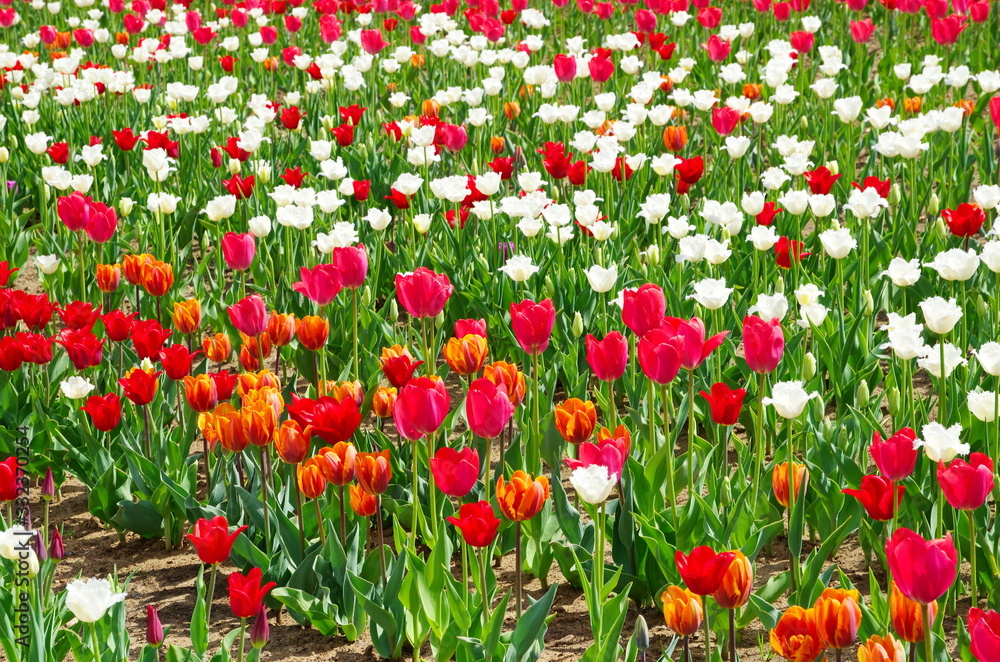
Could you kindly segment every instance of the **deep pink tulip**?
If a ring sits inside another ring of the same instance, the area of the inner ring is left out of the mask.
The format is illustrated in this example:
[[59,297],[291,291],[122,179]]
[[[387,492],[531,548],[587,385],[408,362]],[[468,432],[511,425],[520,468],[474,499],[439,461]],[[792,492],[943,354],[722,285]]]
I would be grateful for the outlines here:
[[709,59],[713,62],[722,62],[728,57],[731,51],[731,46],[732,42],[721,38],[717,35],[712,34],[704,45],[704,47],[709,54]]
[[90,203],[89,219],[84,229],[89,239],[96,243],[104,243],[110,240],[113,236],[117,228],[117,214],[114,208],[98,202]]
[[559,54],[554,57],[553,64],[556,76],[559,81],[564,83],[571,82],[575,79],[577,72],[577,64],[576,57],[572,55]]
[[870,40],[875,30],[875,27],[870,17],[863,20],[855,21],[850,22],[850,30],[852,38],[856,43],[865,43]]
[[918,452],[914,445],[916,434],[912,428],[903,428],[884,441],[879,431],[874,431],[870,452],[874,462],[883,476],[894,482],[899,482],[912,474],[915,467]]
[[968,621],[968,630],[971,640],[971,652],[979,662],[994,662],[1000,659],[1000,614],[993,610],[985,611],[975,607],[969,610]]
[[379,29],[371,29],[369,30],[362,30],[360,34],[360,43],[362,48],[368,53],[372,55],[376,55],[388,45]]
[[740,112],[734,108],[725,106],[713,108],[711,118],[712,126],[720,136],[728,136],[734,131],[740,120]]
[[443,381],[426,377],[415,377],[400,389],[393,411],[393,418],[397,429],[402,436],[411,441],[422,439],[425,435],[434,433],[439,429],[449,411],[449,397]]
[[57,205],[57,213],[60,219],[69,230],[74,231],[80,231],[85,229],[90,221],[92,199],[78,192],[75,192],[68,196],[62,196],[58,198]]
[[683,340],[674,334],[661,328],[654,328],[644,335],[640,340],[637,347],[637,353],[640,365],[646,377],[658,384],[663,385],[670,383],[675,379],[681,366],[681,358],[684,346]]
[[460,498],[466,496],[471,490],[478,480],[480,469],[480,459],[477,451],[471,448],[466,448],[458,450],[446,446],[439,449],[430,460],[430,471],[439,490],[445,494]]
[[262,335],[266,329],[268,317],[265,303],[259,295],[255,294],[247,297],[227,308],[227,312],[231,322],[236,329],[247,336],[256,337]]
[[976,452],[971,454],[969,463],[957,457],[947,466],[942,462],[939,463],[937,475],[940,486],[950,505],[958,510],[969,511],[980,508],[994,488],[995,480],[992,461],[986,454]]
[[486,378],[481,378],[474,381],[470,386],[466,401],[465,412],[466,419],[470,429],[476,436],[486,439],[497,438],[508,424],[514,411],[514,406],[510,399],[506,389],[503,385],[497,386],[490,380]]
[[953,584],[957,575],[958,554],[949,532],[943,539],[926,540],[912,530],[905,528],[898,528],[886,545],[886,553],[890,572],[903,595],[923,605],[929,604],[942,597]]
[[627,342],[619,331],[611,331],[602,341],[589,333],[586,337],[586,360],[595,376],[601,381],[613,381],[619,379],[623,374],[627,366],[629,355]]
[[398,301],[411,316],[417,318],[426,318],[435,317],[442,312],[454,289],[447,275],[437,273],[425,267],[419,267],[414,272],[406,274],[396,274],[395,281]]
[[321,306],[325,306],[332,302],[342,288],[342,282],[339,269],[334,264],[321,264],[310,269],[303,266],[300,270],[300,281],[293,284],[293,290],[302,294],[312,301]]
[[249,233],[240,234],[233,232],[227,232],[222,239],[222,249],[224,258],[228,267],[237,271],[243,271],[249,269],[255,256],[255,240],[253,235]]
[[555,320],[555,309],[550,298],[537,303],[531,300],[526,299],[519,303],[510,305],[511,324],[514,335],[522,349],[529,355],[535,355],[543,353],[549,345]]
[[600,465],[607,468],[610,476],[620,478],[628,453],[628,449],[622,442],[621,438],[605,438],[596,443],[590,442],[581,443],[577,447],[578,459],[567,458],[563,461],[571,469],[595,465]]
[[662,321],[665,314],[666,306],[665,297],[663,291],[658,285],[648,283],[635,290],[626,289],[623,296],[622,321],[636,336],[641,337],[651,330],[658,327]]
[[785,343],[781,323],[777,318],[766,321],[754,315],[744,317],[743,323],[744,356],[748,366],[752,371],[761,374],[766,374],[774,371],[782,357]]
[[343,287],[349,289],[357,289],[363,286],[367,275],[369,265],[366,247],[363,243],[356,246],[334,248],[331,258],[332,264],[337,267]]
[[729,332],[728,330],[719,333],[706,339],[706,332],[704,324],[700,318],[694,317],[689,320],[671,317],[665,317],[661,327],[682,339],[683,345],[681,356],[681,367],[687,370],[694,370],[716,349],[722,344]]

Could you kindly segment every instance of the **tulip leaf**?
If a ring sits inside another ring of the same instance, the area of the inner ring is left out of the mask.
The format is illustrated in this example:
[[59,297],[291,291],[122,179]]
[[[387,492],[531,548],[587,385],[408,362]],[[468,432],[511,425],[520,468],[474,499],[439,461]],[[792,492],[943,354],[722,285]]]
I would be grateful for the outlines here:
[[505,662],[525,662],[536,658],[534,651],[541,647],[547,627],[547,618],[557,592],[558,584],[552,584],[544,595],[526,610],[518,621],[511,636],[510,645],[505,656]]

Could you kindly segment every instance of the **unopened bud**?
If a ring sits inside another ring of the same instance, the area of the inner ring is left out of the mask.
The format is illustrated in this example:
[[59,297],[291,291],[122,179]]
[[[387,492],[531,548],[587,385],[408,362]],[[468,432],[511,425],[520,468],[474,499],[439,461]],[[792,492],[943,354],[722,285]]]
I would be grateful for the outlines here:
[[572,333],[575,338],[579,338],[582,336],[584,329],[584,324],[582,316],[578,310],[575,314],[571,327]]
[[659,246],[655,244],[651,244],[645,252],[648,263],[653,266],[659,265],[660,261],[660,251]]
[[812,352],[807,352],[802,363],[802,370],[801,374],[803,381],[807,382],[811,380],[815,377],[817,369],[816,359]]
[[730,477],[726,476],[723,480],[720,498],[720,504],[723,506],[731,505],[732,501],[732,490]]
[[940,199],[936,193],[932,193],[929,199],[928,204],[927,211],[928,215],[937,215],[940,210]]
[[546,298],[555,298],[555,292],[556,292],[554,284],[550,276],[546,276],[543,286],[543,291]]
[[867,381],[862,380],[858,388],[856,397],[858,408],[863,409],[867,408],[870,402],[870,390]]
[[648,649],[650,643],[649,630],[646,621],[642,615],[638,615],[635,624],[633,636],[636,647],[639,651],[644,651]]
[[124,197],[119,200],[119,205],[118,205],[120,216],[123,218],[127,217],[131,212],[135,204],[133,199],[126,197]]
[[442,310],[434,319],[434,325],[437,327],[442,327],[444,323],[444,315]]
[[58,529],[53,528],[49,549],[49,557],[58,562],[64,558],[65,554],[62,537]]
[[901,398],[899,389],[894,386],[887,392],[887,401],[889,414],[895,419],[901,412]]
[[373,294],[370,286],[366,286],[363,290],[361,300],[362,304],[366,307],[370,307],[373,302]]
[[250,641],[255,649],[259,649],[266,645],[269,639],[269,626],[265,606],[262,604],[254,621],[250,630]]
[[46,471],[46,473],[41,485],[41,497],[47,501],[52,499],[55,494],[55,485],[53,473],[50,466]]
[[325,130],[331,130],[338,125],[337,119],[328,115],[321,116],[321,124]]
[[899,204],[901,200],[902,194],[900,185],[897,183],[895,183],[891,186],[888,201],[891,206],[895,206]]
[[48,553],[43,540],[42,539],[42,535],[40,530],[36,530],[32,540],[32,548],[37,557],[39,564],[44,563],[48,558]]
[[395,298],[390,301],[389,314],[389,320],[394,321],[398,320],[399,316],[399,308],[398,303]]
[[862,299],[865,316],[871,316],[874,311],[874,304],[872,294],[870,290],[867,289],[862,292]]
[[813,416],[815,420],[824,420],[826,404],[822,398],[815,398],[811,400],[813,408]]
[[5,147],[0,147],[0,163],[7,163],[9,160],[9,150]]
[[809,125],[808,117],[806,115],[802,115],[800,122],[800,130],[804,131],[808,131]]
[[241,168],[241,161],[238,159],[230,159],[228,163],[228,170],[231,175],[234,175],[240,172]]
[[157,607],[153,605],[147,605],[147,613],[146,636],[147,645],[157,649],[162,645],[164,638],[164,634],[162,624],[159,617]]
[[831,174],[835,175],[839,174],[839,161],[833,160],[825,164],[827,168],[831,173]]
[[775,294],[784,294],[785,289],[785,285],[784,281],[783,276],[779,275],[775,287]]
[[985,319],[989,313],[990,309],[982,294],[978,294],[976,301],[976,309],[978,314],[981,318]]

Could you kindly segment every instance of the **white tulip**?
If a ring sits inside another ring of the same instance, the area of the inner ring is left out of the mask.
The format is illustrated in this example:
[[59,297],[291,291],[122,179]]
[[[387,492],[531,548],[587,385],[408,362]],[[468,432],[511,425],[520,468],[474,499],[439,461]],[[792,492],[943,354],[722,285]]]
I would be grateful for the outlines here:
[[771,396],[763,398],[763,403],[774,407],[779,416],[788,419],[796,418],[801,414],[809,400],[821,397],[817,392],[807,393],[801,381],[786,381],[774,384],[771,390]]
[[111,607],[125,599],[127,593],[114,593],[111,584],[107,579],[90,578],[85,580],[77,579],[67,585],[65,605],[80,622],[89,623],[95,622],[102,618]]
[[610,475],[608,468],[598,463],[573,469],[569,479],[579,498],[588,504],[600,504],[607,500],[617,483],[617,477]]
[[914,443],[915,448],[923,447],[926,457],[933,462],[949,462],[959,455],[967,455],[970,451],[970,445],[959,441],[962,430],[961,424],[955,424],[947,428],[937,422],[932,422],[922,427],[922,439],[916,439]]

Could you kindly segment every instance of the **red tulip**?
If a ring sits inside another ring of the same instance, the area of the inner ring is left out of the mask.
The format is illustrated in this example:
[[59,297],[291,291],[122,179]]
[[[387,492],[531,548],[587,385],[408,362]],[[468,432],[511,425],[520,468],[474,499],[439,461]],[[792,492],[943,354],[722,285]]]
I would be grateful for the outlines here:
[[0,288],[5,288],[9,286],[12,275],[21,270],[18,268],[11,268],[8,260],[0,261]]
[[57,199],[57,213],[60,219],[70,231],[79,231],[84,230],[90,221],[91,207],[91,198],[78,192],[75,192],[68,196],[62,196]]
[[260,611],[264,599],[269,591],[278,584],[271,582],[262,585],[262,572],[260,568],[254,568],[245,576],[235,571],[228,579],[228,587],[230,598],[230,605],[234,615],[239,618],[252,618]]
[[703,48],[708,52],[709,58],[712,62],[722,62],[728,57],[731,51],[732,42],[721,38],[717,35],[712,34],[704,45],[703,43]]
[[901,502],[904,491],[904,486],[895,484],[890,480],[880,475],[864,475],[861,480],[860,489],[847,488],[842,490],[843,493],[854,497],[858,500],[872,519],[880,521],[889,521]]
[[703,596],[712,594],[718,589],[724,579],[730,564],[735,556],[734,552],[725,552],[717,553],[708,546],[698,546],[688,556],[678,549],[675,553],[675,562],[682,579],[689,590],[695,594]]
[[60,306],[56,309],[59,316],[68,329],[77,330],[90,331],[100,315],[101,310],[101,306],[95,306],[89,302],[74,301],[64,307]]
[[126,315],[120,310],[116,310],[100,316],[105,329],[105,333],[110,341],[121,342],[127,339],[130,335],[134,325],[138,313],[133,313]]
[[485,319],[480,318],[479,320],[467,319],[459,320],[455,322],[454,331],[454,337],[461,338],[467,335],[476,335],[487,338],[487,328]]
[[702,391],[698,392],[709,404],[711,418],[717,425],[730,426],[734,425],[738,420],[746,394],[746,390],[741,388],[731,389],[725,384],[720,382],[712,385],[711,392]]
[[303,266],[300,270],[300,281],[293,284],[292,289],[302,294],[315,303],[322,307],[332,302],[343,286],[340,271],[334,264],[321,264],[310,269]]
[[198,519],[194,526],[192,533],[185,536],[192,544],[201,561],[206,564],[213,565],[221,563],[229,557],[233,545],[237,537],[249,527],[243,525],[230,534],[228,520],[223,516],[217,516],[210,520],[202,518]]
[[945,209],[940,212],[941,217],[947,224],[950,231],[954,236],[966,238],[974,236],[979,232],[986,220],[985,212],[977,205],[970,203],[962,203],[955,209]]
[[113,393],[103,396],[93,395],[88,398],[81,410],[88,413],[95,428],[106,433],[116,428],[120,424],[122,410],[120,397]]
[[916,437],[915,431],[910,428],[903,428],[884,441],[878,431],[873,432],[873,440],[869,451],[878,469],[885,477],[894,482],[899,482],[912,474],[915,467],[918,452],[914,445]]
[[706,332],[704,324],[700,318],[694,317],[689,320],[671,317],[666,317],[663,322],[662,327],[682,340],[683,344],[681,351],[681,368],[692,370],[696,369],[711,353],[722,344],[729,331],[724,331],[706,339]]
[[103,358],[104,339],[99,339],[90,332],[75,331],[71,329],[65,329],[60,333],[56,342],[64,347],[71,361],[77,370],[82,370],[99,365]]
[[127,376],[117,380],[123,389],[125,396],[137,406],[145,406],[152,402],[158,390],[158,383],[157,378],[162,372],[149,373],[139,368],[133,368]]
[[0,370],[7,372],[13,372],[19,370],[25,360],[25,348],[21,341],[13,337],[5,336],[0,338]]
[[356,246],[334,248],[331,257],[332,264],[336,267],[339,273],[342,287],[349,289],[356,289],[363,286],[369,267],[367,252],[364,243]]
[[628,343],[619,331],[612,331],[602,340],[598,340],[591,334],[586,335],[586,360],[595,376],[601,381],[614,381],[623,375],[628,363]]
[[777,318],[766,321],[754,315],[744,317],[743,324],[744,357],[750,370],[759,374],[766,374],[774,371],[782,357],[785,343],[781,323]]
[[469,428],[476,436],[486,439],[493,439],[499,436],[507,425],[514,411],[514,406],[509,397],[505,385],[498,386],[492,381],[484,377],[474,381],[470,386],[465,405],[465,415]]
[[430,469],[436,485],[440,491],[447,495],[461,498],[467,495],[478,480],[480,468],[480,462],[478,452],[470,447],[458,450],[445,446],[438,450],[429,461]]
[[263,334],[266,328],[268,316],[265,303],[260,295],[253,294],[226,308],[229,318],[234,327],[240,332],[251,337],[257,337]]
[[886,545],[886,554],[891,574],[903,595],[910,599],[923,605],[930,604],[945,594],[957,578],[958,556],[950,532],[941,539],[926,540],[912,530],[905,528],[898,528]]
[[991,98],[989,102],[990,117],[996,131],[1000,134],[1000,95]]
[[228,267],[237,271],[244,271],[250,268],[255,256],[255,240],[253,235],[249,233],[238,234],[234,232],[227,232],[224,236],[221,243],[224,259]]
[[445,520],[455,525],[462,533],[464,539],[470,546],[482,548],[490,545],[495,540],[501,519],[496,517],[489,502],[485,501],[480,501],[475,503],[461,505],[458,515],[449,517]]
[[805,172],[804,177],[810,189],[813,194],[829,194],[837,180],[841,178],[842,174],[834,174],[825,166],[821,166],[813,170]]
[[812,254],[808,252],[804,252],[804,246],[803,242],[796,240],[791,240],[783,235],[774,246],[774,250],[776,263],[780,268],[790,269],[792,264],[793,258],[796,263],[800,262],[805,257]]
[[19,492],[21,485],[21,471],[17,457],[11,456],[0,463],[0,501],[14,501],[19,496]]
[[328,396],[322,396],[316,399],[300,398],[293,395],[292,404],[287,408],[290,416],[303,426],[310,426],[313,435],[318,437],[328,444],[348,441],[353,435],[361,423],[361,415],[356,399],[349,397],[338,399]]
[[395,282],[398,300],[410,316],[417,318],[426,318],[435,317],[442,312],[454,289],[447,275],[437,273],[424,267],[419,267],[412,273],[396,275]]
[[160,359],[165,373],[169,379],[176,381],[182,380],[186,376],[190,375],[192,366],[192,359],[202,351],[200,350],[191,353],[184,344],[175,344],[160,351]]
[[675,379],[681,366],[681,359],[684,346],[683,340],[675,334],[661,328],[654,328],[645,334],[638,343],[637,354],[640,365],[646,377],[660,385],[668,384]]
[[100,202],[95,202],[91,204],[89,221],[84,229],[89,239],[96,243],[104,243],[110,240],[117,228],[117,213],[114,207],[110,207]]
[[937,474],[939,483],[949,504],[959,510],[970,511],[978,508],[985,504],[986,499],[993,489],[995,484],[992,461],[986,454],[976,452],[970,455],[970,463],[956,457],[947,467],[943,462],[939,463]]
[[529,355],[541,354],[547,349],[555,322],[555,309],[550,298],[537,303],[527,298],[519,303],[510,305],[511,324],[514,335],[522,349]]
[[133,323],[130,333],[130,338],[139,359],[157,359],[165,341],[172,335],[172,331],[165,329],[155,320],[142,320]]
[[971,640],[971,652],[979,662],[994,662],[1000,659],[1000,614],[992,610],[987,612],[975,607],[969,610],[968,621],[968,630]]
[[426,435],[436,432],[443,422],[449,410],[450,399],[443,381],[429,377],[415,377],[400,389],[393,411],[393,419],[400,434],[411,442],[421,439]]
[[643,285],[636,290],[626,289],[623,296],[622,321],[636,336],[641,337],[653,329],[658,327],[662,321],[665,314],[666,306],[665,297],[663,291],[658,285],[648,283]]
[[575,79],[577,72],[577,61],[574,55],[557,54],[553,60],[553,65],[557,79],[561,82],[567,83],[571,82]]

